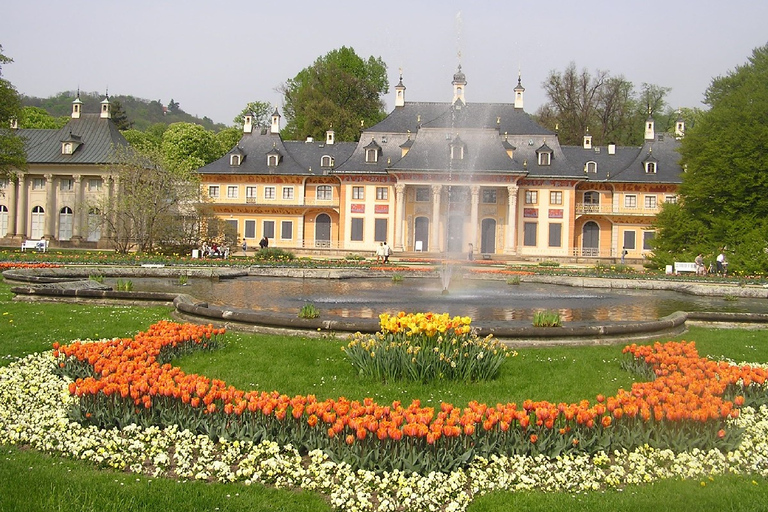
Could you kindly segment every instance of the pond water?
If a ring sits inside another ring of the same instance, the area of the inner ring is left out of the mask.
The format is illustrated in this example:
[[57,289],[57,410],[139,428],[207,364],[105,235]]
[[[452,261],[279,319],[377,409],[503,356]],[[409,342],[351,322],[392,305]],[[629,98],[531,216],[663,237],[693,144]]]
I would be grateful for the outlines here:
[[252,276],[228,280],[190,279],[187,285],[181,286],[177,278],[144,278],[132,279],[135,290],[187,293],[202,301],[239,308],[295,314],[307,303],[312,303],[320,310],[323,317],[377,318],[380,313],[415,312],[433,312],[472,317],[476,321],[530,321],[536,311],[557,310],[564,321],[580,323],[653,320],[678,311],[712,311],[768,313],[768,301],[761,299],[747,299],[727,300],[721,297],[699,297],[668,291],[595,289],[532,283],[509,285],[505,281],[487,280],[454,279],[444,296],[439,278],[406,278],[399,284],[384,278],[321,279],[281,278]]

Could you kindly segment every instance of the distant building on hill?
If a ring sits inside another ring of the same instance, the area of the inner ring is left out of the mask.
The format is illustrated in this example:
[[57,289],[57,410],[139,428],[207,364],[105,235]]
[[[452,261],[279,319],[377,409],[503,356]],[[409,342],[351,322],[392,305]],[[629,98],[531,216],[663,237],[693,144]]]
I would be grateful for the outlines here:
[[395,108],[383,121],[364,130],[358,143],[337,143],[331,126],[324,141],[285,141],[279,136],[281,115],[275,110],[269,127],[256,127],[251,117],[246,115],[242,139],[224,157],[199,169],[204,194],[210,198],[217,216],[227,221],[250,246],[266,235],[273,247],[324,252],[371,251],[385,240],[397,251],[438,255],[467,252],[470,243],[478,254],[509,258],[619,258],[625,249],[627,258],[641,258],[650,251],[654,220],[663,202],[675,202],[682,172],[676,150],[684,130],[682,120],[677,123],[677,136],[656,132],[652,117],[645,124],[645,141],[641,147],[593,146],[590,134],[584,134],[582,146],[560,146],[557,134],[536,123],[524,110],[524,90],[520,77],[511,92],[512,103],[471,103],[466,78],[460,66],[453,78],[453,99],[449,102],[407,102],[402,76],[395,88]]
[[96,203],[95,198],[115,194],[116,186],[113,179],[105,170],[105,165],[113,161],[115,147],[129,145],[111,120],[110,104],[108,96],[102,101],[99,113],[83,113],[79,96],[72,103],[71,119],[62,129],[18,129],[17,135],[24,139],[28,168],[11,179],[0,180],[0,237],[6,245],[13,245],[27,239],[49,241],[52,246],[110,248],[110,233],[103,231],[102,212],[87,205]]

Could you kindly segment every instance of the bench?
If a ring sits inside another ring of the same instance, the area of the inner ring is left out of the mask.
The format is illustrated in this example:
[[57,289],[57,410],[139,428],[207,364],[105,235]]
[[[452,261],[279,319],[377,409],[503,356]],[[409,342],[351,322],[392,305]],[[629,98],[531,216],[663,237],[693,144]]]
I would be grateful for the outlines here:
[[22,242],[21,249],[22,253],[28,249],[33,249],[37,250],[41,252],[46,252],[48,247],[48,240],[26,240]]
[[687,272],[692,272],[697,273],[697,265],[693,262],[674,262],[674,273]]

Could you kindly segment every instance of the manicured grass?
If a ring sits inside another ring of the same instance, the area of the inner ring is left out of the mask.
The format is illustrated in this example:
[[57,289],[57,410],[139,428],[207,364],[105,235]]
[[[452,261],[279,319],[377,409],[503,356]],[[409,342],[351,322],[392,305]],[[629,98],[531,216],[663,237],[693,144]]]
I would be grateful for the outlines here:
[[[212,353],[199,353],[177,362],[186,371],[217,377],[243,389],[276,390],[289,395],[314,393],[319,399],[342,396],[357,399],[372,397],[380,403],[418,398],[426,405],[438,405],[442,400],[463,406],[470,400],[492,403],[529,399],[571,402],[614,393],[619,387],[628,388],[634,377],[620,369],[621,345],[568,348],[525,349],[505,364],[499,378],[490,383],[449,385],[444,383],[425,385],[395,383],[385,384],[357,379],[340,348],[346,343],[340,339],[253,335],[231,332],[226,335],[227,347]],[[0,450],[0,510],[55,510],[66,511],[169,510],[330,510],[323,496],[252,486],[182,482],[94,469],[85,462],[65,460],[5,445]],[[613,491],[584,493],[494,492],[475,501],[468,509],[473,512],[515,509],[528,510],[656,510],[660,504],[674,504],[687,510],[765,510],[768,482],[760,477],[717,477],[711,481],[665,481]],[[170,314],[169,308],[108,307],[42,303],[14,303],[7,284],[0,283],[0,355],[6,365],[9,359],[50,348],[52,342],[91,337],[129,336]],[[763,331],[694,329],[677,339],[696,340],[700,354],[756,362],[768,362],[768,338]],[[30,482],[34,482],[34,492],[30,492]]]

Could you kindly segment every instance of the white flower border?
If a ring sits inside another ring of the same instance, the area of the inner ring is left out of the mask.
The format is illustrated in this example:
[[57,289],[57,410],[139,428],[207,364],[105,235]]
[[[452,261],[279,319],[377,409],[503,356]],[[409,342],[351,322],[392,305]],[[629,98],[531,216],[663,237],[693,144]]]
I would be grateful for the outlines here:
[[130,426],[120,430],[85,427],[68,419],[67,411],[74,401],[68,391],[69,381],[54,374],[52,352],[28,356],[0,369],[0,444],[25,445],[46,453],[91,461],[99,466],[159,477],[227,482],[261,483],[279,488],[299,488],[325,494],[336,509],[355,511],[420,511],[429,510],[464,511],[474,497],[492,490],[532,490],[578,492],[652,481],[663,478],[698,479],[720,474],[768,475],[768,407],[742,407],[740,417],[733,423],[746,430],[737,450],[725,454],[716,450],[679,453],[647,447],[610,454],[564,456],[551,460],[544,457],[494,456],[489,460],[478,458],[467,468],[448,473],[408,474],[397,471],[379,474],[332,462],[319,450],[311,452],[306,462],[292,446],[279,446],[273,442],[213,442],[207,437],[170,427],[162,429]]

